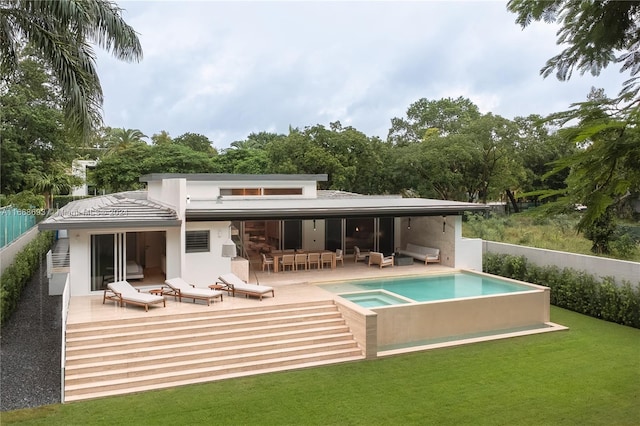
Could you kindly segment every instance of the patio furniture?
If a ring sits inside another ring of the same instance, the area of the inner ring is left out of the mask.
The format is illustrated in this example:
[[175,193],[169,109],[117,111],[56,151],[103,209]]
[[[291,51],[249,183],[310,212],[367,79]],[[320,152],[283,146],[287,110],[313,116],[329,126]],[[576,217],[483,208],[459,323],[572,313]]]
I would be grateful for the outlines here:
[[272,258],[267,258],[265,254],[263,253],[261,253],[262,263],[262,271],[264,272],[266,266],[269,272],[274,264],[274,259]]
[[232,273],[228,273],[220,276],[218,279],[221,283],[225,284],[234,297],[236,293],[245,294],[245,297],[252,296],[259,297],[261,302],[264,295],[271,293],[273,298],[275,296],[273,287],[253,284],[249,284],[240,279],[238,276]]
[[341,262],[342,266],[344,266],[344,258],[342,249],[337,249],[335,259],[337,264],[338,261]]
[[321,267],[320,258],[320,253],[309,253],[308,256],[308,269],[312,269],[312,266],[314,266],[318,269],[322,268]]
[[295,268],[295,255],[293,254],[284,254],[283,253],[281,261],[280,259],[280,265],[282,270],[285,271],[288,266],[292,272]]
[[361,260],[363,260],[363,261],[367,259],[368,253],[366,254],[361,252],[358,246],[354,246],[354,262],[356,262],[356,263]]
[[429,263],[440,263],[440,250],[436,248],[429,247],[411,243],[408,243],[405,249],[399,249],[396,251],[400,254],[406,255],[425,262],[425,265]]
[[377,265],[381,268],[385,266],[394,266],[394,255],[387,256],[385,257],[382,253],[378,252],[369,252],[369,266],[373,265]]
[[166,302],[164,297],[159,295],[154,295],[140,292],[132,286],[126,281],[119,281],[117,282],[109,283],[104,291],[103,298],[103,305],[106,300],[113,300],[121,306],[128,304],[126,303],[143,306],[147,312],[150,304],[163,303],[163,306],[166,307]]
[[296,254],[295,255],[295,268],[297,271],[301,265],[302,269],[306,270],[307,266],[307,254],[305,253],[298,253]]
[[164,282],[169,286],[170,290],[166,293],[178,298],[179,301],[182,301],[182,298],[193,299],[193,303],[195,303],[196,299],[205,300],[209,306],[212,299],[220,298],[221,302],[223,299],[223,292],[221,291],[201,288],[198,288],[193,285],[189,284],[180,277],[177,277],[168,279]]
[[334,253],[330,252],[323,252],[321,255],[321,266],[324,270],[324,266],[328,264],[330,268],[333,268],[334,262]]

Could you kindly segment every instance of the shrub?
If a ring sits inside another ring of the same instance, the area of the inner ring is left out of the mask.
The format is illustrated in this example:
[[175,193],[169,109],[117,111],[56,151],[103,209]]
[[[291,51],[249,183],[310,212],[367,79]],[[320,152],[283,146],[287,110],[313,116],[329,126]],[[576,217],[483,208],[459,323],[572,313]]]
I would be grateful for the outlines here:
[[524,256],[513,256],[500,254],[486,253],[483,258],[483,270],[488,273],[546,286],[551,289],[550,296],[551,304],[590,316],[640,329],[640,283],[633,284],[626,282],[618,286],[612,276],[600,279],[584,272],[566,268],[561,270],[554,266],[540,266],[529,263]]
[[6,268],[0,278],[0,324],[4,324],[7,319],[11,316],[16,307],[23,289],[25,285],[37,269],[53,242],[54,236],[53,232],[42,232],[32,241],[23,248],[16,256],[13,263]]

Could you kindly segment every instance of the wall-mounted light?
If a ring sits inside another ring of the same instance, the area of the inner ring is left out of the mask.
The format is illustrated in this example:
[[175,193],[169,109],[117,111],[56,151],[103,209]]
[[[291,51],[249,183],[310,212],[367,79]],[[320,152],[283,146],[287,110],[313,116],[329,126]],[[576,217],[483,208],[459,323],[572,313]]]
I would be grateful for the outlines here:
[[313,219],[313,231],[316,231],[316,219]]
[[442,232],[445,233],[446,227],[446,216],[443,215],[442,217],[443,219],[443,225]]
[[231,258],[235,258],[237,254],[237,250],[235,244],[231,238],[231,226],[229,226],[229,233],[227,241],[226,241],[222,244],[221,255],[222,257]]
[[191,199],[190,195],[187,195],[186,198],[186,203],[189,204],[190,204],[191,200]]
[[355,232],[359,232],[359,227],[357,226],[356,225]]
[[407,229],[410,230],[411,228],[411,219],[409,216],[408,220],[408,224]]

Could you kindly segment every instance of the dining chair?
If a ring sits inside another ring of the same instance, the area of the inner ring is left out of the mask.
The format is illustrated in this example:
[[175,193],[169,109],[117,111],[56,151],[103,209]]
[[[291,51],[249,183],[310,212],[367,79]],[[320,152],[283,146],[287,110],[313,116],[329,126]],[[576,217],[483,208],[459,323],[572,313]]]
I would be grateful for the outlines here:
[[288,266],[291,271],[295,270],[295,255],[293,254],[284,254],[283,256],[282,254],[282,258],[280,261],[281,268],[284,272]]
[[312,267],[316,267],[314,268],[319,269],[321,268],[320,257],[320,253],[309,253],[308,256],[308,269],[312,269]]
[[328,264],[330,268],[331,267],[333,263],[333,259],[334,253],[330,252],[323,252],[321,255],[321,266],[324,270],[325,265]]
[[305,271],[307,268],[307,254],[305,253],[298,253],[296,254],[295,255],[295,269],[298,270],[301,266]]

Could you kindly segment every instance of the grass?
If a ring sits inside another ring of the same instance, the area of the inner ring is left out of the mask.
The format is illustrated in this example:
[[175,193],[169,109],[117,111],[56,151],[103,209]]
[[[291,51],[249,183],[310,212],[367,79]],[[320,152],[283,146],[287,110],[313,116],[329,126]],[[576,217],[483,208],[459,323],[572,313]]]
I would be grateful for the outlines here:
[[[578,214],[568,215],[562,214],[551,217],[543,216],[533,211],[505,216],[493,216],[488,219],[482,219],[476,216],[471,217],[463,223],[463,236],[532,247],[590,255],[595,255],[591,250],[592,242],[576,231],[576,226],[580,218]],[[610,257],[640,262],[640,249],[636,249],[630,253],[617,250],[618,246],[615,242],[611,244],[614,251]],[[639,228],[637,223],[625,223],[625,225],[635,229]]]
[[6,412],[0,418],[1,424],[48,425],[177,424],[210,424],[225,425],[254,424],[268,425],[305,424],[457,424],[524,424],[607,424],[626,425],[637,424],[640,414],[640,330],[595,319],[552,306],[552,321],[569,326],[571,330],[409,354],[375,360],[250,377],[103,399]]

